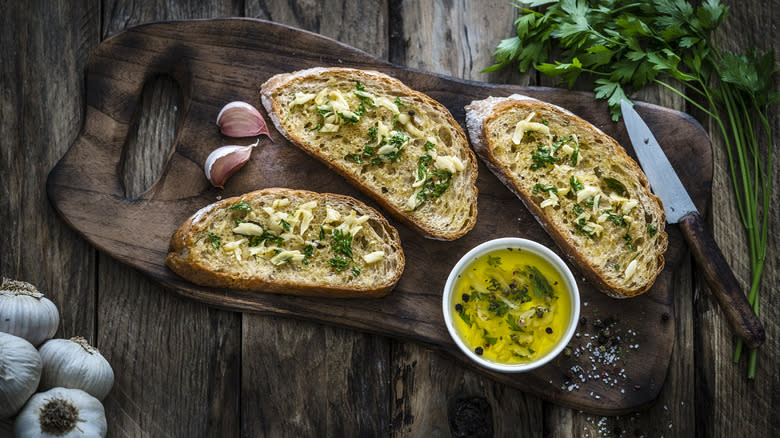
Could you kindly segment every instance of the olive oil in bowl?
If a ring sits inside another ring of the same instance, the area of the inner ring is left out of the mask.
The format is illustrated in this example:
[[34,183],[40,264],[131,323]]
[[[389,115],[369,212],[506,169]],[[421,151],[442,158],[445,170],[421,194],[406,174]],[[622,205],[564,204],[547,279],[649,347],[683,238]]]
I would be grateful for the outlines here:
[[521,371],[534,368],[556,356],[569,340],[574,330],[579,311],[579,299],[574,280],[565,264],[550,250],[536,243],[522,239],[507,238],[491,241],[479,246],[463,257],[452,273],[445,289],[445,320],[453,337],[460,348],[479,363],[500,371]]

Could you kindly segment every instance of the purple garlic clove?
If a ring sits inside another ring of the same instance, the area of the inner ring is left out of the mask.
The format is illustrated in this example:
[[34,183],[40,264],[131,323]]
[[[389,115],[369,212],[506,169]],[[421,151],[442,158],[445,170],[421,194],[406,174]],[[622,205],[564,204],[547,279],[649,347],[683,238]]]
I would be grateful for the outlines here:
[[249,160],[252,149],[259,144],[259,140],[253,144],[246,146],[237,146],[235,145],[223,146],[214,150],[208,157],[204,165],[204,170],[207,178],[212,185],[216,187],[222,188],[229,177],[239,170]]
[[257,109],[249,103],[239,101],[235,101],[224,106],[218,115],[217,120],[217,124],[224,135],[231,137],[246,137],[255,136],[263,134],[271,138],[269,133],[265,120]]

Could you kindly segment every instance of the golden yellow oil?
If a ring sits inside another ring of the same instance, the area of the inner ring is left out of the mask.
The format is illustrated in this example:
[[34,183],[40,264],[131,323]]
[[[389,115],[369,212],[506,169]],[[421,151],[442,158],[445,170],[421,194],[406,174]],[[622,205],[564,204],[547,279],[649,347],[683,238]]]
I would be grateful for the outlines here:
[[571,300],[562,277],[550,263],[534,253],[520,249],[506,248],[494,251],[479,257],[466,267],[456,281],[452,301],[452,319],[457,332],[467,346],[485,359],[502,364],[518,364],[527,363],[545,355],[557,345],[567,330],[571,315]]

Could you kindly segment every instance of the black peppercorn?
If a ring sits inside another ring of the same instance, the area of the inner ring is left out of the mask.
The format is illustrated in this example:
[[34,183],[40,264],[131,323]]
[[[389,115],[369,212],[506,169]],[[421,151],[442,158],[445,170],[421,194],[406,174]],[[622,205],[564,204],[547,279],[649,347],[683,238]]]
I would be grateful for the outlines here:
[[553,331],[552,328],[548,327],[545,330],[545,332],[548,334],[552,334]]
[[475,353],[478,355],[482,355],[483,353],[483,348],[481,347],[476,347],[475,349]]
[[413,110],[409,110],[408,113],[408,115],[413,116],[415,115],[415,111]]
[[463,310],[463,306],[459,303],[455,305],[455,309],[457,312],[461,312]]
[[580,322],[581,325],[585,325],[587,323],[587,319],[586,317],[582,317],[579,322]]
[[462,301],[464,302],[468,302],[470,298],[471,297],[467,294],[463,294],[462,297]]

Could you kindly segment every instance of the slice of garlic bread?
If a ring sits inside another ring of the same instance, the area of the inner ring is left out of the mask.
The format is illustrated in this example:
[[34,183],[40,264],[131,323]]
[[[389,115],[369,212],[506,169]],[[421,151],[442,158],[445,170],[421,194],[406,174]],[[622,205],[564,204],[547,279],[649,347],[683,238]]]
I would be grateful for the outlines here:
[[177,274],[199,285],[263,291],[288,294],[330,297],[379,297],[388,294],[399,280],[404,268],[405,260],[398,233],[377,211],[348,196],[278,188],[269,188],[226,199],[203,208],[187,220],[172,237],[166,263]]
[[474,227],[477,214],[477,162],[463,131],[445,107],[424,94],[412,90],[396,79],[378,72],[343,68],[315,68],[292,73],[276,75],[262,85],[262,102],[277,130],[295,145],[326,164],[376,201],[397,219],[429,238],[444,240],[458,239]]
[[608,295],[620,298],[636,296],[648,290],[665,264],[663,256],[666,249],[665,216],[660,200],[651,193],[647,180],[641,169],[616,141],[591,124],[562,108],[524,96],[513,95],[507,98],[492,97],[471,103],[466,109],[467,127],[471,141],[477,153],[495,175],[518,196],[569,259],[587,279]]

